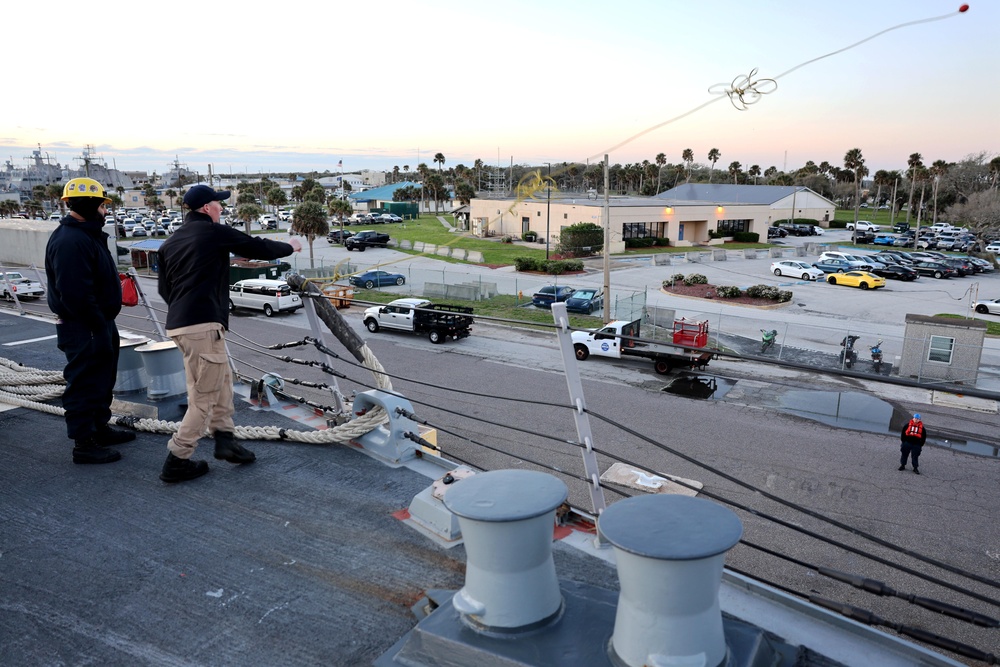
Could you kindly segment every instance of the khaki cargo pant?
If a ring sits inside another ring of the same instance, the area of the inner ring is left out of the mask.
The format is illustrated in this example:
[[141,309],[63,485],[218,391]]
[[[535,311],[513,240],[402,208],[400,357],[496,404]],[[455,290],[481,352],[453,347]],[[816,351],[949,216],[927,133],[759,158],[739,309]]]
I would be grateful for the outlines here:
[[234,407],[233,380],[225,345],[223,325],[216,324],[211,330],[181,333],[184,329],[168,331],[170,336],[182,353],[186,379],[188,406],[180,427],[167,444],[169,451],[179,458],[188,459],[193,455],[199,438],[220,431],[233,432],[235,428],[233,420]]

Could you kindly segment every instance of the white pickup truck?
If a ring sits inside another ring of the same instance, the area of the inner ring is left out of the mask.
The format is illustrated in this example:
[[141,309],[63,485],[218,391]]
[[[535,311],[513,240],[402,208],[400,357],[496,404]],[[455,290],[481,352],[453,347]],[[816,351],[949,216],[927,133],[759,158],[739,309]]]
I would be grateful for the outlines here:
[[705,348],[708,342],[708,321],[690,322],[682,318],[674,323],[672,343],[645,343],[638,340],[640,333],[640,321],[614,321],[599,329],[588,331],[573,331],[572,338],[575,356],[581,362],[593,355],[617,358],[632,356],[652,359],[656,374],[667,374],[674,368],[703,368],[713,357],[713,353],[691,348]]
[[36,299],[42,297],[45,293],[44,289],[40,283],[29,279],[19,272],[10,271],[5,273],[0,273],[0,293],[5,300],[9,301],[13,301],[15,296],[19,299]]
[[383,328],[400,330],[426,334],[431,343],[438,344],[444,342],[449,336],[456,340],[470,335],[473,321],[473,308],[435,304],[421,298],[400,298],[382,306],[374,306],[365,310],[363,323],[370,332],[374,333]]

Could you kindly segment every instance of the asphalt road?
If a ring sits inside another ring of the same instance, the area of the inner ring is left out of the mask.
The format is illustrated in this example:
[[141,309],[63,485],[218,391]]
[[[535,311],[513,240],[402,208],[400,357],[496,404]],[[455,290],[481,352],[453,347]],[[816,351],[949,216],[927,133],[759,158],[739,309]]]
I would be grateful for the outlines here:
[[[826,390],[878,405],[883,398],[902,415],[921,410],[932,435],[948,430],[995,442],[995,417],[929,405],[929,393],[852,380],[833,379],[741,362],[716,362],[708,369],[733,383],[722,400],[706,401],[670,395],[661,391],[674,377],[656,375],[647,364],[635,361],[591,360],[580,365],[596,448],[614,456],[599,455],[602,472],[620,457],[645,470],[697,480],[705,484],[705,491],[749,508],[737,511],[745,524],[745,539],[817,566],[824,566],[881,580],[899,591],[941,600],[997,617],[1000,609],[838,548],[846,544],[997,600],[997,589],[928,565],[761,496],[763,491],[908,549],[992,579],[1000,579],[1000,534],[992,517],[1000,500],[1000,460],[927,445],[922,458],[922,475],[898,471],[898,435],[839,428],[789,414],[779,398],[807,390]],[[423,338],[390,332],[363,336],[393,378],[393,386],[412,402],[418,416],[439,428],[439,441],[446,453],[485,469],[541,467],[557,474],[569,485],[571,502],[586,512],[591,508],[580,451],[569,443],[577,440],[561,360],[551,335],[478,325],[471,338],[434,346]],[[730,565],[791,588],[868,608],[897,622],[919,626],[986,650],[998,650],[996,631],[975,628],[891,598],[875,598],[741,544],[726,559]],[[282,342],[299,330],[293,318],[267,320],[259,315],[234,319],[233,330],[259,342]],[[765,514],[828,537],[833,544],[822,542],[766,519]],[[368,373],[347,365],[337,367],[349,377],[370,384]],[[284,374],[309,379],[311,370],[287,366]],[[244,348],[234,356],[251,355],[251,364],[268,363]],[[341,380],[342,390],[363,389],[363,385]],[[346,315],[360,332],[358,312]],[[608,489],[608,503],[622,497]],[[641,435],[631,434],[611,423],[617,423]]]

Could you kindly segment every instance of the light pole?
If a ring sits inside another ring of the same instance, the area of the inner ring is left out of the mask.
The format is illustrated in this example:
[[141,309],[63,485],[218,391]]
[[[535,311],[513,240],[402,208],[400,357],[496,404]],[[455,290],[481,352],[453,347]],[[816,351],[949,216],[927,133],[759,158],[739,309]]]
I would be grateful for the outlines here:
[[551,180],[551,164],[547,163],[548,168],[546,181],[547,199],[546,222],[546,261],[549,260],[549,242],[550,237],[549,233],[550,219]]

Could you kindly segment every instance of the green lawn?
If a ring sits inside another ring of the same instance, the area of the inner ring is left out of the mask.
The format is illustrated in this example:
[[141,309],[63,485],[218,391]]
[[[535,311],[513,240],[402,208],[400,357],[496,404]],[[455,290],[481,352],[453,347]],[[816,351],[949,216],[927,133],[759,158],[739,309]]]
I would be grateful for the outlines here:
[[[986,334],[992,336],[1000,336],[1000,322],[978,318],[976,319],[987,324]],[[960,319],[966,319],[967,316],[947,313],[934,315],[937,317]]]
[[[868,208],[870,209],[860,209],[858,215],[858,220],[866,220],[880,226],[884,227],[886,232],[892,232],[891,227],[893,223],[906,222],[906,211],[897,212],[893,221],[888,210],[879,210]],[[833,219],[837,221],[850,222],[854,220],[854,209],[846,210],[837,209]],[[927,219],[921,219],[921,227],[929,226],[932,222]],[[910,224],[912,228],[916,226],[916,219],[915,215],[911,214]]]
[[[545,257],[545,248],[543,244],[534,244],[530,245],[501,243],[498,239],[484,239],[468,236],[460,232],[450,232],[434,215],[421,215],[419,219],[371,227],[378,231],[388,233],[393,240],[408,240],[412,243],[418,241],[431,244],[480,251],[483,255],[485,265],[513,265],[515,257]],[[437,259],[454,263],[467,263],[453,258],[437,257]],[[446,214],[445,219],[454,224],[452,216]],[[420,252],[401,250],[403,252],[416,255]]]

